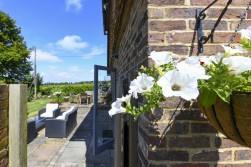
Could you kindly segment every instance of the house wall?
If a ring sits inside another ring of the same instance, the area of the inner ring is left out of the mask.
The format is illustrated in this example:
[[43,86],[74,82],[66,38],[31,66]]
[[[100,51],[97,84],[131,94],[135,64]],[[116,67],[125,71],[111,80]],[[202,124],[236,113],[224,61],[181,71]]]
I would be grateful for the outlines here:
[[[215,167],[231,166],[242,167],[251,166],[251,150],[225,138],[222,134],[218,133],[210,124],[206,118],[200,111],[196,103],[192,104],[186,102],[179,98],[168,98],[165,102],[161,104],[162,109],[147,113],[139,118],[138,122],[133,121],[131,117],[126,115],[115,115],[115,152],[114,154],[116,167],[130,166],[151,167]],[[147,65],[151,66],[152,62],[147,58],[151,51],[171,51],[179,55],[180,58],[197,53],[197,39],[195,30],[195,9],[199,8],[203,9],[214,0],[139,0],[135,1],[129,0],[111,0],[109,13],[108,54],[109,66],[117,68],[117,96],[120,97],[124,90],[128,89],[129,83],[136,77],[141,65]],[[238,23],[239,19],[249,0],[233,0],[222,20],[216,29],[213,41],[204,45],[204,53],[201,55],[210,55],[223,51],[221,44],[227,44],[234,30]],[[209,34],[224,7],[228,1],[226,0],[221,0],[206,11],[207,17],[203,22],[205,35]],[[251,23],[249,13],[241,28],[247,28]],[[111,59],[112,54],[118,54],[118,59]],[[239,34],[234,40],[234,44],[239,42]],[[125,134],[125,130],[130,132]],[[129,153],[129,157],[124,156]]]
[[[110,6],[110,19],[108,39],[109,43],[109,62],[110,66],[115,67],[117,71],[117,97],[121,97],[122,94],[126,94],[128,91],[130,81],[134,79],[137,75],[140,68],[142,64],[147,64],[147,40],[148,36],[147,31],[147,2],[144,0],[126,0],[122,1],[112,0]],[[137,121],[134,121],[133,118],[127,115],[116,115],[115,118],[115,151],[114,155],[115,159],[115,166],[122,167],[133,167],[137,166],[138,156],[137,139],[138,135],[137,134],[138,132]],[[119,57],[116,59],[112,59],[111,56],[116,53]]]
[[[139,122],[139,132],[138,136],[139,142],[139,166],[145,166],[164,167],[168,166],[175,167],[185,167],[190,166],[195,167],[234,166],[243,167],[251,166],[250,154],[251,150],[225,138],[222,134],[216,132],[212,127],[204,116],[200,112],[196,103],[192,105],[178,98],[169,98],[166,102],[162,104],[162,109],[145,115],[140,117]],[[193,55],[197,53],[197,47],[196,43],[197,37],[194,38],[195,18],[195,9],[199,8],[203,9],[213,1],[183,0],[148,0],[148,40],[149,52],[154,50],[159,51],[171,51],[179,55],[181,58],[188,55]],[[246,0],[242,1],[233,1],[216,30],[213,43],[209,43],[204,46],[204,53],[200,55],[211,55],[223,50],[220,45],[227,44],[233,31],[238,24],[239,18],[249,1]],[[221,0],[207,10],[207,18],[203,21],[205,34],[209,34],[221,12],[228,0]],[[249,15],[240,28],[247,28],[250,23]],[[239,34],[235,39],[234,43],[239,42]],[[195,39],[194,43],[191,42]]]
[[4,167],[8,166],[8,129],[9,119],[8,115],[9,97],[9,89],[7,85],[0,85],[0,167]]

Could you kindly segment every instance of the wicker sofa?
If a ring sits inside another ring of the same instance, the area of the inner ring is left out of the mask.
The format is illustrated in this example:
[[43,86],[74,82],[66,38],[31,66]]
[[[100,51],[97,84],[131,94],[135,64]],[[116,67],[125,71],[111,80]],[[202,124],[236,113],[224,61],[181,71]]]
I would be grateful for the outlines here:
[[27,144],[28,144],[36,138],[38,134],[37,131],[35,121],[35,119],[29,119],[27,122]]
[[75,127],[77,124],[77,112],[78,108],[74,107],[72,107],[72,108],[66,111],[61,115],[55,118],[49,119],[51,118],[46,119],[45,124],[45,137],[52,138],[66,138]]

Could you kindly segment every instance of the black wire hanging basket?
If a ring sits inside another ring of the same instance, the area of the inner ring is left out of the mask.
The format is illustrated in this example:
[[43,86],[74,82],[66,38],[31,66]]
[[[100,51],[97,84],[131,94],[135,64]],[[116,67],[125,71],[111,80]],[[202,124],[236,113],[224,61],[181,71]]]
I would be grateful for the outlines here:
[[211,107],[206,108],[201,105],[200,102],[199,97],[198,99],[201,112],[204,113],[215,129],[222,133],[223,134],[230,139],[244,146],[251,147],[251,92],[234,92],[231,97],[231,102],[229,103],[224,102],[224,101],[219,98],[216,101]]
[[[244,146],[251,148],[251,92],[233,92],[231,96],[230,104],[225,102],[218,97],[215,103],[211,106],[205,108],[200,102],[200,97],[198,97],[198,101],[201,112],[206,116],[212,125],[215,129],[223,134],[228,138]],[[197,9],[197,21],[198,25],[197,29],[198,33],[198,37],[202,37],[197,39],[199,44],[200,48],[198,48],[198,53],[203,51],[203,40],[208,39],[204,43],[206,43],[212,36],[216,27],[215,26],[210,35],[207,37],[202,36],[202,30],[201,21],[205,16],[201,18],[201,13],[198,13]],[[231,45],[241,24],[245,18],[251,5],[251,0],[247,6],[245,11],[241,17],[236,29],[232,36],[228,45],[229,46]],[[217,20],[216,26],[217,26],[223,15]],[[216,0],[208,6],[206,9],[213,5],[217,0]],[[229,0],[227,5],[225,8],[226,9],[228,8],[226,7],[233,1]],[[206,11],[204,9],[202,12]]]

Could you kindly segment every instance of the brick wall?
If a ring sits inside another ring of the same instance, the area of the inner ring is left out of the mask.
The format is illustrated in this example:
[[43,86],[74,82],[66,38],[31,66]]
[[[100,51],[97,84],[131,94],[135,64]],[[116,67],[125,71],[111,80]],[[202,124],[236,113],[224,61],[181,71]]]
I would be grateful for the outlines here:
[[[138,136],[139,144],[139,166],[164,167],[168,166],[175,167],[212,167],[217,166],[221,167],[226,166],[246,167],[251,165],[251,150],[225,138],[222,134],[216,132],[212,127],[204,116],[200,112],[196,103],[192,106],[178,98],[169,98],[166,102],[162,104],[162,109],[145,115],[140,117],[139,122],[139,132]],[[195,9],[199,8],[203,9],[214,0],[148,0],[148,40],[149,52],[153,50],[161,51],[165,50],[172,51],[182,57],[192,54],[196,54],[197,50],[196,42],[198,37],[193,38],[195,25]],[[223,51],[220,45],[227,44],[233,31],[238,23],[239,17],[243,12],[249,0],[233,0],[233,1],[216,30],[213,43],[207,43],[204,47],[204,51],[203,55],[211,55],[220,51]],[[207,17],[203,22],[205,35],[209,34],[221,12],[228,0],[221,0],[206,11]],[[246,28],[251,25],[250,14],[244,22],[240,28]],[[236,36],[234,43],[239,42],[239,36]],[[191,42],[195,39],[194,43]]]
[[[130,0],[113,0],[111,2],[109,32],[108,38],[109,44],[109,58],[114,53],[118,55],[118,59],[109,59],[109,64],[117,69],[117,96],[120,97],[124,93],[125,93],[129,86],[129,82],[134,79],[137,75],[140,67],[143,64],[147,65],[147,45],[148,41],[147,40],[148,36],[147,31],[147,2],[144,0],[133,0],[129,3]],[[137,149],[137,123],[133,119],[133,118],[127,115],[122,116],[115,116],[115,126],[115,166],[123,167],[135,167],[138,161],[137,154],[138,154]]]
[[0,167],[4,167],[8,166],[8,122],[8,107],[9,103],[8,86],[4,85],[0,85]]
[[114,66],[117,70],[117,72],[118,76],[122,79],[127,78],[130,80],[134,79],[137,75],[138,71],[142,64],[146,65],[147,61],[147,17],[146,2],[143,0],[139,0],[133,3],[130,15],[127,16],[128,22],[127,26],[123,34],[123,38],[119,44],[119,47],[115,49],[114,50],[113,52],[118,54],[118,59],[114,59]]

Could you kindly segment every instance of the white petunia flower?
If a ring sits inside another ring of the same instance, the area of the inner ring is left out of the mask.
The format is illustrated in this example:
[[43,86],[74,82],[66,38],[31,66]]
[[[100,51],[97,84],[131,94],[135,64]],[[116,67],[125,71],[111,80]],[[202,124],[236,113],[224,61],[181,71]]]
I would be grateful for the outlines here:
[[123,107],[122,106],[123,101],[117,99],[116,101],[112,103],[112,107],[108,112],[110,116],[120,113],[122,113],[126,112],[126,109]]
[[165,75],[161,77],[157,83],[158,85],[162,87],[163,95],[166,97],[179,96],[184,99],[186,100],[190,100],[195,99],[198,97],[199,93],[199,91],[197,87],[198,85],[197,80],[196,78],[191,76],[186,73],[184,73],[174,70],[173,70],[163,74]]
[[244,49],[243,49],[239,47],[233,48],[229,46],[226,46],[222,45],[223,49],[224,47],[225,53],[229,54],[229,56],[240,53],[244,53],[245,52]]
[[158,52],[152,51],[150,54],[149,59],[150,57],[153,61],[154,60],[156,68],[157,67],[158,67],[164,64],[166,64],[172,61],[172,53],[170,52],[164,51]]
[[206,56],[200,56],[199,58],[201,63],[203,63],[203,65],[208,66],[209,66],[213,63],[211,62],[216,62],[216,60],[215,56],[208,56],[210,57]]
[[133,97],[137,99],[138,97],[137,93],[143,93],[148,91],[153,87],[154,83],[154,78],[150,76],[147,75],[147,74],[141,73],[143,74],[139,76],[131,82],[130,87],[129,93],[133,95]]
[[230,56],[232,57],[224,58],[222,62],[224,63],[222,64],[228,65],[230,71],[231,69],[232,73],[237,75],[242,73],[243,72],[250,70],[251,70],[251,58],[242,56]]
[[247,29],[243,29],[239,31],[237,31],[241,34],[241,38],[245,38],[249,40],[251,40],[251,27],[250,25]]
[[181,73],[185,73],[198,79],[208,79],[211,77],[205,74],[205,70],[200,64],[199,58],[196,56],[192,56],[190,57],[189,57],[185,60],[178,63],[176,67],[177,67],[178,71],[183,72]]
[[127,94],[129,95],[123,96],[120,98],[116,98],[119,100],[123,102],[127,102],[126,103],[130,102],[130,101],[132,94]]

